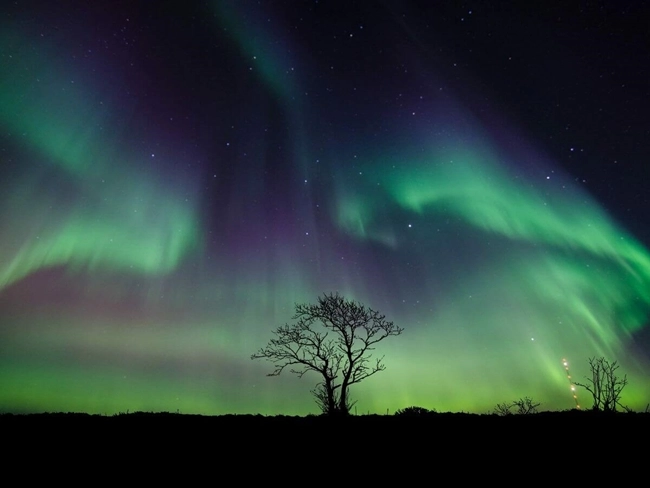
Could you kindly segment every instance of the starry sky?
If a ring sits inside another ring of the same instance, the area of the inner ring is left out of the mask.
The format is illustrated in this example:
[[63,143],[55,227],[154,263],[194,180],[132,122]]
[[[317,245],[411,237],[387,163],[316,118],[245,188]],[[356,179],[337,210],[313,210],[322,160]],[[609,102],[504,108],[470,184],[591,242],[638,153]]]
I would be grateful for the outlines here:
[[[109,414],[137,410],[207,414],[244,413],[301,415],[319,412],[310,393],[318,376],[266,378],[272,365],[249,358],[272,337],[271,330],[292,320],[294,303],[312,303],[325,292],[337,292],[380,311],[406,331],[379,344],[387,369],[351,389],[359,413],[384,413],[414,405],[446,411],[489,412],[496,404],[528,396],[541,403],[541,409],[565,410],[575,406],[562,360],[567,358],[574,379],[589,374],[587,358],[600,355],[618,361],[629,382],[621,401],[632,408],[644,408],[650,397],[650,61],[646,2],[547,2],[532,8],[527,2],[375,0],[143,1],[14,1],[0,9],[0,412],[72,411]],[[592,405],[587,392],[577,391],[583,407]]]

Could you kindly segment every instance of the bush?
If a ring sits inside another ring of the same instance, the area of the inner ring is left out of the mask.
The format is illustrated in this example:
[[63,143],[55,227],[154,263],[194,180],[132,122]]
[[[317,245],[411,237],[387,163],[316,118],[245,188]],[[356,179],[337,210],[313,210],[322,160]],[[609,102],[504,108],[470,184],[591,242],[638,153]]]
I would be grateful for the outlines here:
[[396,416],[423,416],[428,415],[433,413],[437,413],[435,409],[431,410],[427,409],[423,407],[415,406],[411,406],[403,409],[398,409],[395,413]]

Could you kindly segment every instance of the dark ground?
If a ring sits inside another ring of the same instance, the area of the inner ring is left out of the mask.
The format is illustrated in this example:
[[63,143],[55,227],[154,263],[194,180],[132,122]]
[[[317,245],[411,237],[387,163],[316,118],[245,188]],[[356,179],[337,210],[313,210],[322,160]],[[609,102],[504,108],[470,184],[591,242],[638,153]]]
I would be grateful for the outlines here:
[[217,428],[223,431],[237,430],[298,432],[315,431],[331,432],[332,428],[369,432],[373,431],[415,433],[430,429],[496,429],[501,431],[515,429],[555,429],[569,426],[573,428],[598,429],[606,426],[620,428],[650,428],[650,412],[629,412],[607,413],[588,411],[569,410],[537,413],[533,414],[500,416],[492,414],[446,413],[433,412],[420,414],[384,415],[364,415],[333,418],[324,416],[311,415],[304,417],[290,416],[236,415],[206,416],[164,412],[144,412],[122,413],[111,416],[72,413],[0,414],[0,423],[6,426],[12,425],[16,426],[33,427],[63,424],[93,428],[143,425],[186,426],[192,428]]
[[123,481],[152,483],[156,480],[188,486],[203,485],[206,479],[225,482],[235,476],[238,484],[254,484],[258,478],[266,485],[308,483],[324,484],[328,478],[342,478],[346,486],[360,483],[378,485],[419,486],[423,481],[485,485],[491,481],[528,483],[545,480],[571,481],[576,473],[589,466],[579,477],[590,479],[598,485],[602,474],[614,471],[620,484],[639,487],[638,476],[646,477],[648,437],[650,430],[650,413],[628,413],[606,414],[573,410],[501,417],[463,413],[431,413],[423,415],[368,415],[343,418],[242,415],[209,416],[138,412],[107,416],[74,413],[0,414],[0,426],[5,448],[4,465],[10,472],[29,460],[31,467],[23,475],[51,480],[62,475],[71,480],[88,478],[82,471]]

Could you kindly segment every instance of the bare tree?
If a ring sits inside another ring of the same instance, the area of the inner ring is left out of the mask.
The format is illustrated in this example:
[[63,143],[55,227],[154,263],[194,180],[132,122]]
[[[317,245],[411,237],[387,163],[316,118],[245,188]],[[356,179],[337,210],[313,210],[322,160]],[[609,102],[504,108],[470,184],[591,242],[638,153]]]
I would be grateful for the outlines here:
[[383,357],[373,358],[372,353],[377,343],[388,337],[400,335],[403,329],[386,320],[385,315],[351,300],[347,300],[337,293],[320,296],[317,304],[296,304],[293,319],[297,322],[278,327],[274,332],[275,338],[271,339],[266,346],[251,356],[251,359],[265,359],[274,364],[276,368],[267,376],[279,376],[286,368],[301,377],[308,372],[314,372],[322,376],[322,380],[312,392],[322,412],[328,414],[349,414],[352,404],[349,397],[349,387],[385,369]]
[[[537,408],[542,404],[536,403],[529,397],[524,397],[509,403],[501,403],[496,405],[492,413],[499,416],[507,416],[515,414],[522,415],[534,414],[537,413]],[[512,409],[516,407],[516,413]]]
[[521,415],[525,415],[538,413],[537,409],[542,403],[534,403],[532,399],[528,397],[525,397],[513,402],[512,406],[517,408],[517,414]]
[[617,405],[621,406],[620,401],[621,392],[627,384],[627,378],[625,374],[622,379],[616,375],[616,371],[620,368],[616,361],[610,362],[604,357],[598,358],[594,357],[589,359],[589,362],[592,378],[584,377],[588,380],[586,384],[576,382],[575,384],[586,389],[593,396],[593,410],[608,412],[616,412]]
[[505,402],[496,405],[494,411],[492,412],[496,415],[501,416],[508,416],[513,414],[512,409],[511,411],[513,404],[511,403],[505,403]]

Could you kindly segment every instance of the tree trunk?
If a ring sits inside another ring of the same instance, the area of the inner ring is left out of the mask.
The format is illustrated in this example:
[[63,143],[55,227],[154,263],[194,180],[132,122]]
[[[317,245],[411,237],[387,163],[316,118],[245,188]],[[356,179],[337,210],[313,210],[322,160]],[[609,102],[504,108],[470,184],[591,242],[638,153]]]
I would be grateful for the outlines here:
[[348,396],[348,386],[349,378],[345,377],[342,383],[341,388],[341,393],[340,393],[338,409],[339,411],[338,413],[342,415],[349,415]]
[[327,390],[328,406],[328,415],[332,415],[336,410],[336,405],[334,389],[332,387],[331,382],[328,381],[326,386]]

